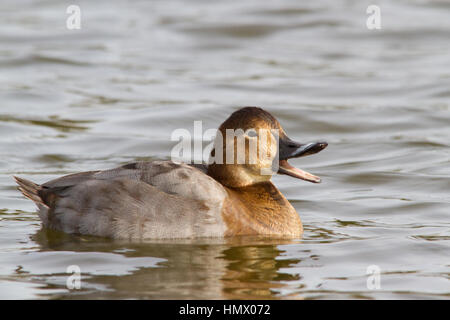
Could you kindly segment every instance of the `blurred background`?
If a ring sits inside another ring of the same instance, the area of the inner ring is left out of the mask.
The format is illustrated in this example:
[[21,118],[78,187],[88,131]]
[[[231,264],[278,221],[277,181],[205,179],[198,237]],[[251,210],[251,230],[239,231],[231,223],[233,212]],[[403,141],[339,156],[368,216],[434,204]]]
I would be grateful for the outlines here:
[[[406,0],[384,1],[328,0],[312,1],[212,1],[202,0],[120,1],[2,0],[0,4],[0,298],[67,298],[200,298],[343,299],[450,298],[450,151],[450,3],[446,1]],[[193,129],[193,121],[202,120],[204,130],[217,127],[232,111],[246,105],[261,106],[276,116],[291,137],[300,141],[327,140],[330,146],[317,156],[292,161],[298,166],[322,177],[323,183],[316,185],[276,175],[274,182],[300,213],[305,227],[304,238],[287,242],[259,239],[208,240],[130,244],[42,231],[34,205],[17,191],[11,175],[19,175],[41,184],[57,176],[85,170],[105,169],[136,160],[168,159],[175,143],[169,139],[174,128]],[[66,267],[79,264],[82,274],[82,290],[66,289]],[[81,30],[66,29],[67,7],[74,4],[81,8]],[[381,30],[368,30],[366,7],[374,4],[381,8]],[[381,270],[381,288],[372,291],[367,285],[367,268],[373,264]]]

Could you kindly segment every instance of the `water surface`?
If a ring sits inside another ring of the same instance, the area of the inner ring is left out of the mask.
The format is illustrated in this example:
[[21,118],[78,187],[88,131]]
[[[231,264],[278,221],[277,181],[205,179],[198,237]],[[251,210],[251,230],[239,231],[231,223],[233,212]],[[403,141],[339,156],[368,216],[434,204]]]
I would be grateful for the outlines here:
[[[450,5],[444,1],[377,1],[382,11],[382,29],[374,32],[366,28],[367,1],[238,1],[215,2],[205,1],[78,1],[82,11],[82,30],[66,30],[68,1],[23,1],[3,0],[0,9],[0,298],[40,299],[105,298],[203,298],[340,299],[351,298],[431,298],[448,299],[450,295],[450,105]],[[222,240],[172,241],[133,244],[42,230],[34,205],[17,191],[11,175],[19,175],[41,183],[57,176],[87,170],[104,169],[140,159],[168,159],[174,144],[169,135],[177,128],[193,129],[193,121],[202,120],[204,129],[216,128],[231,112],[244,105],[260,105],[275,114],[291,137],[304,142],[321,139],[328,141],[330,146],[318,155],[292,161],[297,165],[322,177],[320,186],[278,175],[273,180],[300,213],[305,229],[304,238],[290,241],[250,238]],[[79,265],[82,272],[82,290],[66,289],[68,265]],[[366,270],[373,264],[381,270],[381,289],[368,290]]]

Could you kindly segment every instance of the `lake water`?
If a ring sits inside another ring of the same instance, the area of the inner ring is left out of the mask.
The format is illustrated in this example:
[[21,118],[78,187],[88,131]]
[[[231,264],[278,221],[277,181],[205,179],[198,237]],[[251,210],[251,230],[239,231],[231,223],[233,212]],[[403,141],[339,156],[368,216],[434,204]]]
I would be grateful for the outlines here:
[[[366,29],[366,9],[373,1],[185,1],[75,1],[81,7],[81,30],[66,29],[67,8],[73,1],[30,1],[2,0],[0,10],[0,298],[41,299],[104,298],[177,298],[366,299],[430,298],[450,299],[450,6],[448,1],[375,1],[381,8],[381,30]],[[275,115],[292,138],[302,141],[327,140],[330,146],[318,155],[291,162],[323,178],[319,185],[277,175],[274,182],[300,213],[306,231],[302,239],[285,241],[242,237],[228,240],[170,241],[132,244],[88,237],[76,237],[41,229],[35,206],[18,192],[11,175],[18,175],[42,183],[61,175],[87,170],[104,169],[140,159],[168,159],[175,143],[169,139],[174,128],[192,129],[194,121],[202,120],[204,130],[217,127],[231,112],[244,105],[260,105]],[[81,290],[67,290],[67,266],[78,265],[82,272]],[[368,269],[381,271],[379,289],[367,285]]]

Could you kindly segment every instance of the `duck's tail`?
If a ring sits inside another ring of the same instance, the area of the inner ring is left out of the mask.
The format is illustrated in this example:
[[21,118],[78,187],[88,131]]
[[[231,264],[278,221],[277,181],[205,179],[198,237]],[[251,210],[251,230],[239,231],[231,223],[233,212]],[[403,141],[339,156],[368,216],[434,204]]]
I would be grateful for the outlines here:
[[19,186],[18,188],[22,193],[24,196],[32,200],[38,207],[42,206],[46,206],[46,205],[41,197],[39,193],[40,189],[41,191],[43,187],[31,181],[15,176],[13,176],[16,182]]

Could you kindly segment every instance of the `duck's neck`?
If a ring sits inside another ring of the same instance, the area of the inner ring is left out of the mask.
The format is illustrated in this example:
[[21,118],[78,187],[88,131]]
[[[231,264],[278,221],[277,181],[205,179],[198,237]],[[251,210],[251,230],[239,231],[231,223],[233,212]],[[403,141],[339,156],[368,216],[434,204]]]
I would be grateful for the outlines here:
[[227,188],[229,196],[223,212],[224,219],[227,224],[229,235],[261,234],[274,235],[300,236],[303,231],[302,224],[299,215],[289,202],[272,183],[269,181],[239,188]]

